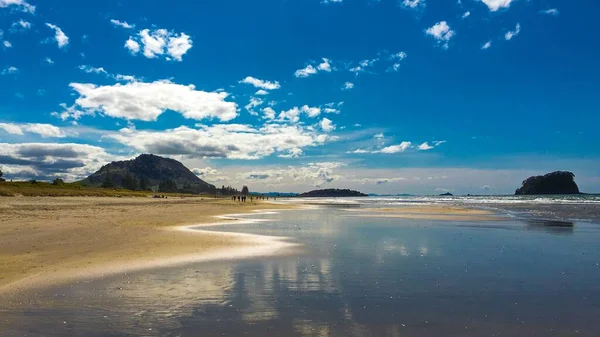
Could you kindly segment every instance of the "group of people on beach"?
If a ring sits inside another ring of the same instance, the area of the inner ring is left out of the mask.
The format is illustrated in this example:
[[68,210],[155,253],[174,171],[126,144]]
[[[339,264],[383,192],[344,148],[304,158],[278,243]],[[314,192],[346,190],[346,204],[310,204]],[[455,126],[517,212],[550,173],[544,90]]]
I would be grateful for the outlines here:
[[[235,196],[232,196],[232,200],[235,201],[237,200],[239,202],[246,202],[247,198],[247,196],[245,195],[239,195]],[[256,199],[259,200],[269,200],[269,197],[259,196],[257,196]],[[254,197],[252,196],[250,196],[250,200],[251,202],[254,201]],[[276,199],[277,198],[273,199],[276,200]]]

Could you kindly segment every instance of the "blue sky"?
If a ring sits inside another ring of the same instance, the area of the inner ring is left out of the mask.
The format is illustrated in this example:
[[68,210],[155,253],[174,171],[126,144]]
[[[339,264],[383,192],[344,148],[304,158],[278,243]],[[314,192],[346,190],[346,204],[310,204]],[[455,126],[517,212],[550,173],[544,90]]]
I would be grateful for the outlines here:
[[52,1],[0,0],[0,168],[9,178],[80,179],[109,161],[127,159],[149,152],[179,159],[204,179],[216,185],[249,185],[253,190],[302,191],[318,187],[348,187],[375,193],[511,193],[528,176],[558,169],[574,171],[583,191],[600,191],[600,153],[595,133],[600,122],[599,41],[594,17],[600,5],[590,1],[536,0],[297,0],[164,2],[160,1]]

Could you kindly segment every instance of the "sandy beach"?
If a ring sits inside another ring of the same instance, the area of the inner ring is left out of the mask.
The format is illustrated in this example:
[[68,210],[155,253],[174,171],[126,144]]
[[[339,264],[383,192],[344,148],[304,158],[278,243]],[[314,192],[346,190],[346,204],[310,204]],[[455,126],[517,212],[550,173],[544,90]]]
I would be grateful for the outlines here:
[[243,203],[205,198],[185,198],[156,199],[144,198],[97,198],[93,197],[57,198],[19,197],[0,199],[0,294],[17,291],[38,285],[45,285],[78,277],[84,277],[168,264],[223,258],[231,258],[273,253],[285,245],[278,238],[274,238],[187,230],[188,226],[196,226],[236,221],[219,215],[235,213],[241,214],[255,211],[290,207],[266,203]]

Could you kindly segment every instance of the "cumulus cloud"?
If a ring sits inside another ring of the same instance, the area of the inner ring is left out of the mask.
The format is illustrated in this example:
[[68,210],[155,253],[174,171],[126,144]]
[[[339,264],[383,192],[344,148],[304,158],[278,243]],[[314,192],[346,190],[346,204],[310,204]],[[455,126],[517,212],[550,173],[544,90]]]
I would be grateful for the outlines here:
[[321,3],[324,4],[338,3],[342,3],[344,1],[342,0],[321,0]]
[[12,47],[12,43],[9,41],[5,40],[4,42],[3,40],[3,44],[5,48],[10,48]]
[[489,49],[491,47],[492,41],[490,41],[492,40],[488,41],[483,45],[482,45],[481,49],[484,50]]
[[115,19],[111,19],[110,22],[114,25],[118,27],[120,27],[128,29],[132,29],[136,26],[130,24],[125,21],[120,21]]
[[271,82],[269,81],[262,80],[249,76],[238,82],[240,83],[249,84],[254,86],[254,87],[266,90],[273,90],[280,89],[281,87],[278,81]]
[[449,26],[446,21],[441,21],[426,30],[426,34],[432,36],[440,44],[445,48],[448,48],[450,39],[456,34]]
[[7,8],[13,6],[23,11],[23,12],[34,13],[36,8],[36,7],[28,3],[27,1],[23,0],[0,0],[0,8]]
[[108,72],[102,67],[95,67],[87,65],[80,65],[78,68],[86,73],[101,74],[119,81],[132,82],[140,80],[134,76],[130,75],[114,74],[112,74]]
[[378,153],[391,154],[400,153],[404,152],[412,147],[412,143],[407,141],[403,141],[403,142],[397,145],[394,145],[382,148],[381,150],[375,151],[374,152],[374,153]]
[[418,148],[421,151],[425,151],[433,149],[447,142],[445,141],[433,141],[431,145],[427,142],[425,142],[419,145]]
[[166,60],[171,60],[182,61],[182,57],[192,48],[193,42],[190,36],[184,33],[177,34],[165,29],[157,29],[153,30],[147,29],[143,29],[135,36],[130,36],[125,44],[125,48],[129,50],[133,55],[137,55],[141,51],[146,58],[156,58],[164,56]]
[[69,37],[63,32],[61,28],[55,25],[50,23],[46,23],[46,26],[55,31],[55,39],[59,48],[62,48],[69,44]]
[[295,77],[299,78],[303,78],[308,77],[312,75],[317,74],[318,71],[317,70],[314,66],[309,64],[304,68],[296,70],[295,74]]
[[249,102],[245,107],[246,110],[252,115],[256,116],[259,114],[253,109],[263,104],[264,102],[264,100],[252,96]]
[[13,28],[10,28],[14,31],[25,30],[27,30],[31,28],[31,23],[27,21],[21,19],[18,21],[13,23],[11,27]]
[[100,86],[88,83],[71,83],[70,87],[79,95],[71,109],[59,114],[64,119],[71,118],[76,119],[86,114],[100,113],[106,116],[131,120],[154,121],[168,109],[179,113],[188,119],[200,120],[208,118],[215,118],[225,122],[237,118],[237,103],[224,101],[230,95],[225,92],[208,92],[196,90],[194,85],[180,85],[167,80],[147,83],[143,82],[133,82],[122,84]]
[[280,184],[286,180],[292,180],[296,182],[308,182],[315,186],[319,187],[330,183],[341,178],[340,175],[335,174],[335,170],[345,165],[343,163],[335,162],[321,162],[317,163],[309,163],[304,166],[297,167],[291,166],[285,168],[269,169],[258,171],[245,172],[237,175],[238,180],[255,181],[259,180],[268,184],[275,185]]
[[108,162],[124,158],[108,154],[103,148],[84,144],[64,143],[26,143],[14,144],[0,143],[0,162],[3,166],[3,171],[7,173],[12,178],[24,178],[51,179],[54,177],[60,177],[67,180],[77,180],[85,177],[97,170]]
[[521,30],[521,25],[518,23],[517,23],[514,31],[509,31],[505,34],[505,38],[507,41],[512,39],[513,37],[518,36]]
[[220,174],[219,170],[209,167],[203,168],[192,168],[191,171],[200,178],[210,183],[220,183],[227,182],[233,180],[229,176]]
[[497,11],[502,8],[508,8],[514,0],[480,0],[488,7],[490,11]]
[[0,128],[9,134],[23,136],[26,132],[36,134],[44,138],[62,138],[67,136],[60,128],[50,124],[31,123],[25,124],[4,123],[0,123]]
[[402,0],[401,2],[399,1],[402,7],[406,8],[415,9],[420,8],[425,6],[425,0]]
[[355,85],[353,84],[355,83],[349,82],[345,82],[343,86],[342,85],[342,90],[349,90],[353,89]]
[[140,44],[134,40],[130,37],[125,43],[125,48],[129,50],[131,53],[135,55],[136,54],[140,51]]
[[319,124],[322,130],[326,132],[329,132],[335,130],[336,128],[332,121],[327,118],[323,118]]
[[322,58],[322,63],[320,63],[317,67],[318,70],[320,71],[331,72],[332,70],[330,62],[330,60],[326,58]]
[[210,126],[198,125],[196,129],[183,126],[173,129],[161,131],[144,131],[131,128],[122,129],[119,133],[107,135],[107,137],[114,139],[123,144],[142,152],[166,155],[182,155],[192,158],[222,158],[250,160],[263,158],[272,155],[285,155],[301,153],[302,148],[322,145],[331,138],[315,131],[298,125],[266,124],[260,127],[242,124],[218,124]]
[[350,68],[349,71],[354,73],[358,75],[358,73],[365,72],[370,68],[373,67],[376,62],[379,61],[379,58],[375,58],[373,59],[366,59],[359,62],[358,65]]
[[254,94],[257,95],[262,96],[270,94],[269,93],[269,92],[265,90],[261,89],[259,90]]
[[18,73],[19,69],[13,66],[11,66],[2,70],[1,74],[4,75],[14,74]]
[[327,58],[322,58],[322,63],[316,64],[313,62],[309,63],[305,68],[299,69],[295,71],[294,76],[297,78],[305,78],[318,73],[319,72],[331,72],[333,69],[331,65],[331,60]]
[[470,11],[466,11],[462,16],[462,19],[468,18],[471,14],[471,13]]
[[293,123],[297,123],[300,119],[300,114],[304,114],[311,118],[317,117],[322,112],[321,108],[317,107],[312,107],[305,105],[301,107],[294,107],[286,111],[281,112],[278,117],[278,121],[288,121]]

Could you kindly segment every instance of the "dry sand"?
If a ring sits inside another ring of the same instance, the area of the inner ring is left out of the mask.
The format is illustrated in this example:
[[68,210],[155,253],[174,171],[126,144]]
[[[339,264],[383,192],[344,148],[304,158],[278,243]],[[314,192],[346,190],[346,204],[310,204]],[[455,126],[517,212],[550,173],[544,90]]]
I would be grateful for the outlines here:
[[420,205],[416,206],[401,206],[393,208],[374,208],[348,209],[349,212],[353,212],[355,216],[368,217],[400,218],[409,219],[442,220],[440,221],[486,221],[503,220],[503,218],[488,210],[464,208],[460,207],[443,205]]
[[239,234],[230,234],[200,231],[189,231],[187,226],[230,221],[226,218],[216,219],[217,215],[233,213],[247,213],[258,210],[290,207],[265,203],[243,203],[205,198],[177,199],[68,197],[60,198],[17,197],[13,198],[0,198],[0,293],[14,292],[38,285],[45,285],[78,277],[82,277],[183,262],[199,261],[208,259],[231,258],[273,253],[289,245],[278,238]]

